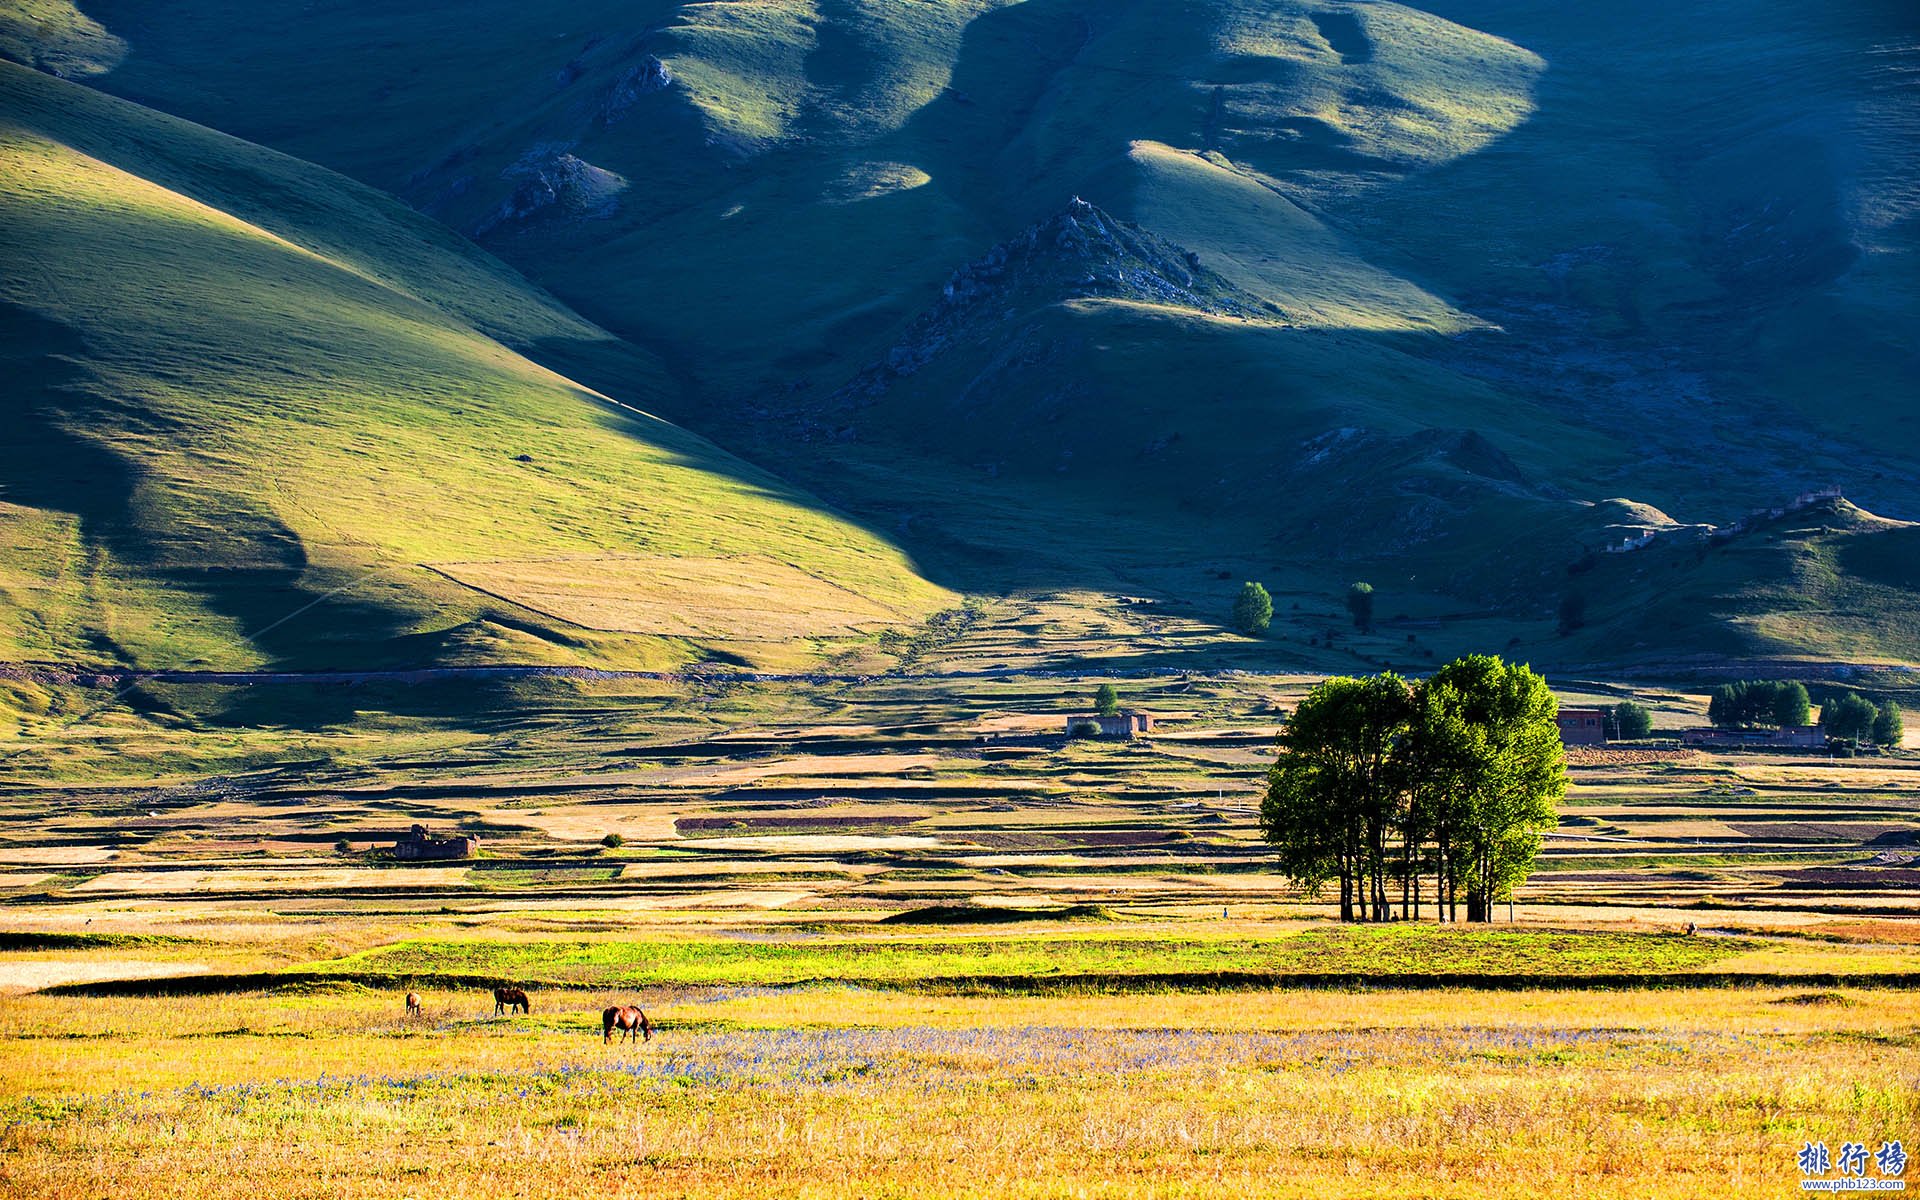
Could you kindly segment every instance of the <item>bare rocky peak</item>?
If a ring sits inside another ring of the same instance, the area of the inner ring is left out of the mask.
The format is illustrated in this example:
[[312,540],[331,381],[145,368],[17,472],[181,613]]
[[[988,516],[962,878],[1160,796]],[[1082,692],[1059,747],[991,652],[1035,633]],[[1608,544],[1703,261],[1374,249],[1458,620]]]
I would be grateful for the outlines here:
[[473,236],[479,237],[540,218],[563,216],[584,219],[609,217],[619,210],[618,194],[625,186],[625,180],[572,154],[566,145],[542,144],[528,151],[502,172],[500,177],[516,184],[511,194],[473,228]]
[[986,254],[954,271],[942,287],[940,298],[914,322],[903,339],[838,394],[842,401],[880,395],[894,378],[912,375],[950,345],[1040,307],[1069,300],[1094,299],[1132,301],[1174,307],[1211,315],[1251,318],[1264,315],[1262,303],[1207,268],[1197,254],[1167,241],[1076,196],[1062,210],[990,249]]
[[653,54],[647,54],[620,74],[609,87],[601,103],[598,118],[602,126],[612,126],[627,116],[643,97],[665,91],[674,85],[675,79],[664,62]]

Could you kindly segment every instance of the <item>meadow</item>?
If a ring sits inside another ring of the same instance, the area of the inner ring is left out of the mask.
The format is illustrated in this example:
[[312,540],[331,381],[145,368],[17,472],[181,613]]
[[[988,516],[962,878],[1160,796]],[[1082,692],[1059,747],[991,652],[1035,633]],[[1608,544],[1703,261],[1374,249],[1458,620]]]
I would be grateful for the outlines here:
[[1654,992],[1271,992],[1241,995],[928,997],[819,986],[801,989],[671,989],[648,999],[661,1032],[642,1046],[601,1045],[591,992],[566,996],[567,1013],[495,1020],[480,994],[428,992],[421,1020],[401,1016],[396,994],[356,990],[187,998],[20,997],[1,1015],[0,1179],[11,1193],[63,1197],[130,1191],[156,1196],[641,1195],[1142,1196],[1244,1194],[1537,1195],[1548,1189],[1603,1195],[1779,1194],[1796,1188],[1794,1153],[1804,1142],[1911,1140],[1920,1111],[1920,1011],[1910,991],[1678,990]]

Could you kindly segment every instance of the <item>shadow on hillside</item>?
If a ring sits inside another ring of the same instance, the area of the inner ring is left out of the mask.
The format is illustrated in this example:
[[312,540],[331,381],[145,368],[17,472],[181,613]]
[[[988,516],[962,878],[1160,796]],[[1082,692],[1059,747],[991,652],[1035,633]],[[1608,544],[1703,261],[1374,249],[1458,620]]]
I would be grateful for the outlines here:
[[[10,503],[77,518],[83,569],[109,595],[116,577],[146,584],[159,594],[160,622],[193,623],[199,611],[229,619],[274,668],[316,669],[412,665],[408,615],[355,589],[353,579],[315,577],[298,535],[211,470],[203,480],[172,476],[84,430],[123,431],[164,443],[170,432],[163,419],[107,395],[80,364],[89,357],[84,337],[64,324],[14,304],[0,304],[0,372],[10,383],[3,393],[8,436],[0,439],[0,482]],[[47,621],[84,622],[84,650],[97,661],[161,669],[233,668],[234,662],[160,660],[149,650],[138,661],[91,612],[59,611],[36,615]],[[133,702],[165,707],[155,696],[138,690]],[[355,712],[351,703],[338,706],[341,718]]]

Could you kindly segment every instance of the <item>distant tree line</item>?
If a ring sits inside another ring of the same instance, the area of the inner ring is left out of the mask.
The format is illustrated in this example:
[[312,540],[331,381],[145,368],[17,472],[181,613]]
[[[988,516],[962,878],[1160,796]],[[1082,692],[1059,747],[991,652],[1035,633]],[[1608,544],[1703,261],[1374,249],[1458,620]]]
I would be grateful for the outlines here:
[[[1708,715],[1714,725],[1724,727],[1764,727],[1805,726],[1813,723],[1812,706],[1814,697],[1806,685],[1793,681],[1751,680],[1719,685],[1710,696]],[[1820,723],[1830,737],[1895,746],[1904,738],[1904,717],[1898,702],[1888,697],[1877,701],[1854,690],[1828,685],[1820,685]]]
[[1277,849],[1283,873],[1314,895],[1337,881],[1341,920],[1393,920],[1396,896],[1401,919],[1419,918],[1425,879],[1430,878],[1437,918],[1454,921],[1464,898],[1469,921],[1486,921],[1530,871],[1544,831],[1553,827],[1566,784],[1564,752],[1555,718],[1557,706],[1543,679],[1529,668],[1484,655],[1456,659],[1425,680],[1411,683],[1393,674],[1328,679],[1311,691],[1287,722],[1261,811],[1262,833]]

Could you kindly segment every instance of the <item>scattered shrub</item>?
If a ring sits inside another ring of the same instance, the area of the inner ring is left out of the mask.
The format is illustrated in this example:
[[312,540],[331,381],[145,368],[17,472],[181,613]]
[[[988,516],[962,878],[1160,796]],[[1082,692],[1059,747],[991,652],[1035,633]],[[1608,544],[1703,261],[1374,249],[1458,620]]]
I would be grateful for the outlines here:
[[1356,582],[1350,586],[1346,599],[1346,605],[1356,627],[1364,631],[1371,631],[1373,624],[1374,600],[1374,590],[1371,584],[1364,582]]

